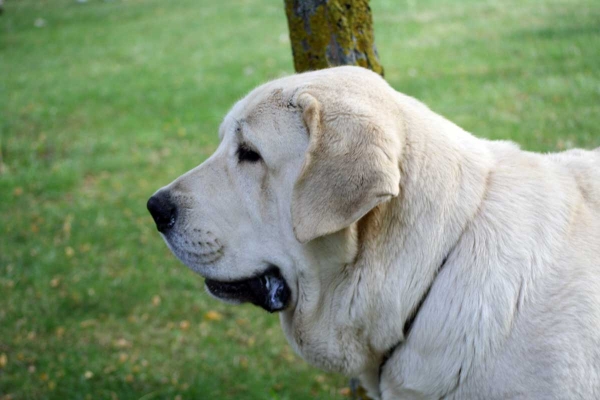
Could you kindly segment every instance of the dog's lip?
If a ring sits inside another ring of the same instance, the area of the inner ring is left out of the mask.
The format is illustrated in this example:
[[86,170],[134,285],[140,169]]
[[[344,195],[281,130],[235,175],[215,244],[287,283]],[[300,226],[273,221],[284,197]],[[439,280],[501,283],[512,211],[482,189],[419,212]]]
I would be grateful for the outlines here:
[[205,279],[205,284],[208,291],[217,298],[227,301],[233,301],[241,303],[248,302],[261,307],[270,312],[275,312],[284,310],[288,306],[291,296],[291,291],[286,281],[283,277],[278,267],[270,265],[267,269],[250,277],[237,280],[222,281],[208,278]]

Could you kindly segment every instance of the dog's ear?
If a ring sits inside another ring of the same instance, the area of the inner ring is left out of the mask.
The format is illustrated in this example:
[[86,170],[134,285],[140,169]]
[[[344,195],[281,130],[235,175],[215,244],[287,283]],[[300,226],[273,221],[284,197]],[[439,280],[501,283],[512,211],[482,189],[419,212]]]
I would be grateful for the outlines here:
[[321,101],[311,94],[305,92],[298,96],[297,101],[309,134],[309,143],[302,168],[293,190],[291,210],[295,236],[300,242],[305,243],[316,238],[339,231],[357,221],[379,204],[397,196],[399,192],[400,174],[398,162],[398,147],[393,134],[386,131],[378,122],[376,116],[369,113],[356,112],[339,100]]

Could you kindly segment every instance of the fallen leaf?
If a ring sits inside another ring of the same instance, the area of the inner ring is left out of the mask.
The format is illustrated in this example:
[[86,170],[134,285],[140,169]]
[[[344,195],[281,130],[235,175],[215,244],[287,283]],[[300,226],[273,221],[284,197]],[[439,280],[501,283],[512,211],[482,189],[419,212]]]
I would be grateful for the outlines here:
[[182,330],[188,330],[190,326],[190,322],[186,320],[182,320],[179,325]]
[[61,281],[60,277],[54,277],[50,282],[50,286],[54,288],[58,287],[60,285]]
[[75,252],[73,248],[69,246],[68,245],[65,249],[65,255],[70,258],[71,256],[72,258],[75,253]]
[[80,323],[80,327],[82,328],[86,328],[91,327],[97,324],[97,321],[94,319],[87,319],[89,320],[85,320]]
[[352,392],[350,388],[346,387],[341,389],[340,388],[339,393],[340,395],[350,397],[352,394]]
[[91,379],[94,375],[93,372],[92,372],[88,370],[84,374],[85,379],[87,380]]
[[219,312],[211,310],[212,311],[208,311],[204,316],[204,318],[210,321],[219,321],[224,317]]
[[124,338],[120,338],[114,342],[114,345],[119,348],[124,348],[131,347],[131,343],[125,339]]
[[91,250],[91,244],[89,243],[85,243],[79,247],[80,251],[80,252],[85,253]]
[[161,304],[161,300],[160,296],[156,295],[152,297],[152,304],[155,306],[159,306]]
[[21,196],[23,193],[23,189],[22,187],[18,187],[14,189],[13,194],[16,196]]
[[3,354],[0,354],[0,368],[4,368],[7,364],[8,362],[8,358],[6,354],[5,353],[1,353]]
[[70,235],[71,231],[71,225],[73,218],[73,216],[72,215],[68,215],[63,224],[63,231],[67,236]]

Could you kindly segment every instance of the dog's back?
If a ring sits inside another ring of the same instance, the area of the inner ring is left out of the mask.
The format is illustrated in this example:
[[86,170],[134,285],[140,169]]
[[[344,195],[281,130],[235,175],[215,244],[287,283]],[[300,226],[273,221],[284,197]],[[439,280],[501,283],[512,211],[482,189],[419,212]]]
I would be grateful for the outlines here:
[[508,156],[500,162],[487,199],[489,216],[479,225],[489,230],[493,221],[509,236],[496,235],[494,240],[502,240],[505,244],[504,249],[514,258],[513,262],[497,263],[507,277],[522,276],[511,321],[512,331],[497,358],[485,367],[478,379],[457,392],[455,398],[579,398],[600,398],[600,151],[573,150],[555,154],[541,155],[507,148],[498,152]]
[[593,151],[589,151],[578,149],[550,155],[555,161],[563,165],[569,170],[576,182],[580,193],[587,206],[596,210],[597,212],[600,211],[600,148]]

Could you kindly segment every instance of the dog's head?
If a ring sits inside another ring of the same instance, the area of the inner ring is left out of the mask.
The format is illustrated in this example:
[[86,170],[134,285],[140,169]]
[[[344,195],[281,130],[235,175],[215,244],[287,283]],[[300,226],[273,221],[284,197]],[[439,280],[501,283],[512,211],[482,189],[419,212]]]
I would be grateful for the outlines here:
[[[219,132],[221,142],[215,153],[201,165],[183,175],[151,197],[147,204],[160,232],[173,253],[189,267],[206,278],[206,287],[213,296],[232,303],[251,302],[271,312],[297,306],[311,289],[303,287],[312,275],[326,273],[314,270],[324,263],[335,269],[353,261],[357,251],[356,238],[353,225],[377,205],[398,195],[400,176],[398,165],[401,135],[391,115],[399,112],[390,99],[395,93],[379,76],[362,68],[342,67],[283,78],[260,86],[236,104],[224,119]],[[327,296],[322,290],[317,296]]]

